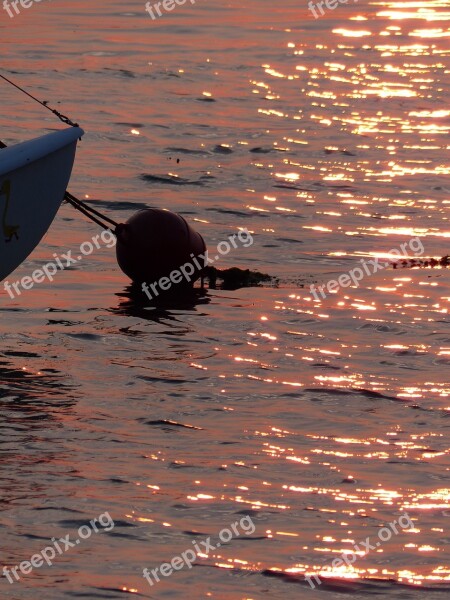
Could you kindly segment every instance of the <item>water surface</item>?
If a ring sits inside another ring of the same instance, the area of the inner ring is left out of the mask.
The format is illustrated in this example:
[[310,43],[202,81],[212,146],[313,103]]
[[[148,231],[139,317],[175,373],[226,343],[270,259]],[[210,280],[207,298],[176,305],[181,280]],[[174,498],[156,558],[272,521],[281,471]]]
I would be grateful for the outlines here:
[[[449,250],[449,1],[347,3],[315,21],[303,2],[207,1],[181,7],[153,22],[141,3],[76,1],[36,3],[13,19],[0,14],[2,72],[80,123],[87,132],[79,148],[70,190],[122,222],[143,206],[158,206],[182,213],[202,233],[211,249],[242,227],[252,232],[254,245],[232,251],[217,266],[257,269],[280,278],[279,287],[209,291],[205,297],[157,308],[131,293],[115,262],[114,250],[105,247],[13,301],[2,291],[1,419],[1,561],[10,568],[40,551],[51,539],[75,534],[79,526],[108,511],[117,524],[12,585],[1,578],[1,596],[12,600],[80,598],[196,598],[237,599],[330,597],[443,598],[450,590],[449,523],[450,507],[448,421],[450,406],[449,269],[386,269],[316,302],[309,289],[310,282],[325,283],[361,264],[419,237],[425,258],[444,256]],[[18,280],[59,253],[77,249],[99,231],[65,204],[40,247],[9,279]],[[53,116],[2,83],[2,140],[10,144],[59,128]],[[142,577],[143,567],[154,568],[208,536],[217,541],[219,532],[249,514],[256,532],[237,538],[151,588]],[[332,561],[406,512],[414,524],[345,568],[331,569]],[[303,576],[320,573],[323,584],[312,590]]]

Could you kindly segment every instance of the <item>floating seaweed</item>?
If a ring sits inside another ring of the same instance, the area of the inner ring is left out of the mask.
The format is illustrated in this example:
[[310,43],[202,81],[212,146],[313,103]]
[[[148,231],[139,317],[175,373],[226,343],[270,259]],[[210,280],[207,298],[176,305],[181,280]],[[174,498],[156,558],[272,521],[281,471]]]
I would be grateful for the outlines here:
[[447,267],[450,266],[450,255],[446,255],[439,259],[434,258],[426,259],[416,259],[418,258],[403,259],[403,260],[391,263],[394,269],[401,268],[412,268],[416,267],[421,268]]
[[[258,286],[264,283],[269,283],[276,285],[278,280],[272,276],[262,273],[256,271],[252,271],[248,269],[244,270],[234,267],[228,269],[220,270],[211,266],[205,268],[205,278],[208,279],[210,289],[216,289],[217,287],[228,290],[233,290],[244,287],[251,287]],[[218,280],[220,283],[218,286]]]

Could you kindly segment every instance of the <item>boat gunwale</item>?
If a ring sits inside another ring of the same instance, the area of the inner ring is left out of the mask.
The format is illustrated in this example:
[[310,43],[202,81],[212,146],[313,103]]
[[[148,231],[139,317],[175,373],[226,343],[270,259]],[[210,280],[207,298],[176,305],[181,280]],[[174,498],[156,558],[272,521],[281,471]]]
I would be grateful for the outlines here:
[[0,177],[7,175],[60,150],[76,142],[85,132],[79,127],[72,127],[54,132],[4,148],[0,150]]

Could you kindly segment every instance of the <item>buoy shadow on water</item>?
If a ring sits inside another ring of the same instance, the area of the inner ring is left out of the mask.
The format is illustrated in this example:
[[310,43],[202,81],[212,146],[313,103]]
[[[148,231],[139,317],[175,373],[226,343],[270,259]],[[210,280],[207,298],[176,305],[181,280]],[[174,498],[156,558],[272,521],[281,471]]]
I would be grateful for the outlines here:
[[256,271],[245,270],[234,267],[229,269],[221,270],[211,267],[207,267],[204,274],[205,286],[198,283],[194,286],[174,286],[151,299],[145,294],[140,283],[132,283],[121,292],[116,294],[121,300],[119,306],[111,310],[115,313],[158,321],[162,319],[176,319],[168,310],[188,310],[195,311],[199,306],[209,304],[212,299],[209,290],[222,290],[231,291],[251,287],[277,287],[278,279]]
[[141,285],[134,283],[126,287],[124,291],[116,294],[120,298],[120,302],[118,306],[110,310],[116,314],[142,318],[158,322],[164,320],[177,320],[176,316],[169,311],[196,311],[199,306],[209,304],[211,300],[206,289],[198,288],[182,288],[181,293],[166,293],[151,300],[149,300],[142,290]]

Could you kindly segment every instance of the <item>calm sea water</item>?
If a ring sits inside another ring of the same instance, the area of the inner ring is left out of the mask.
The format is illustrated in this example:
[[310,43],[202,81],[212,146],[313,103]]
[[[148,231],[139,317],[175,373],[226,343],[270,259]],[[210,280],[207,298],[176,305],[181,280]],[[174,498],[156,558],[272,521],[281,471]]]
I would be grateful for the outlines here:
[[[182,213],[203,234],[212,252],[218,243],[245,226],[253,233],[254,245],[233,250],[217,266],[255,269],[279,277],[280,286],[211,292],[196,301],[156,308],[130,294],[127,280],[116,266],[114,250],[105,247],[13,301],[1,292],[0,565],[11,568],[44,549],[52,538],[77,537],[77,528],[106,512],[116,521],[114,529],[96,534],[12,585],[2,577],[0,596],[11,600],[83,598],[203,598],[253,600],[264,598],[445,598],[450,589],[450,488],[449,433],[450,389],[449,269],[385,269],[318,302],[311,297],[309,282],[324,283],[419,236],[426,258],[449,252],[449,41],[450,1],[348,2],[315,21],[303,0],[197,1],[152,21],[141,3],[53,1],[33,4],[11,20],[3,9],[0,18],[1,71],[80,123],[87,132],[79,147],[70,190],[122,222],[143,206],[159,206]],[[19,279],[61,252],[74,251],[99,231],[65,204],[42,244],[10,280]],[[2,83],[1,137],[8,145],[59,128],[54,117]],[[256,529],[198,557],[194,568],[180,570],[152,587],[142,578],[142,568],[154,569],[209,536],[216,545],[221,530],[249,515]],[[331,562],[370,537],[374,550],[360,552],[351,567]],[[380,543],[380,530],[406,512],[413,524]],[[319,573],[323,584],[312,590],[304,576]]]

